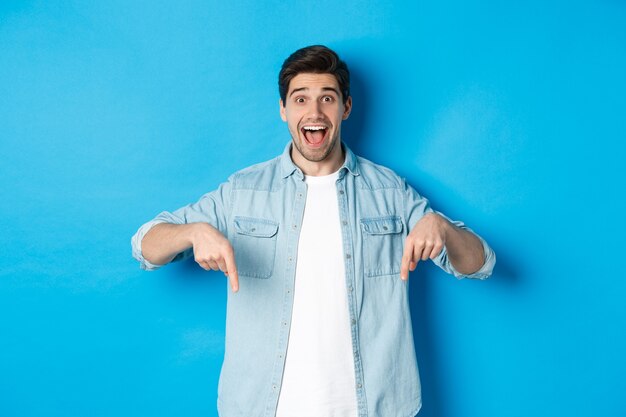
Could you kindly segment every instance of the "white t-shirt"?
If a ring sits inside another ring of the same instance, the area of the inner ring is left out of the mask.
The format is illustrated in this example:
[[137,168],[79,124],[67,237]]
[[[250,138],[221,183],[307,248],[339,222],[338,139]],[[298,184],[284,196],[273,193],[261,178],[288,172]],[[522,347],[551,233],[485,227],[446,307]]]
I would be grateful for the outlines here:
[[282,385],[279,398],[276,417],[357,417],[357,407],[354,364],[353,360],[342,242],[336,184],[338,172],[327,176],[306,177],[308,189],[298,249],[292,318]]

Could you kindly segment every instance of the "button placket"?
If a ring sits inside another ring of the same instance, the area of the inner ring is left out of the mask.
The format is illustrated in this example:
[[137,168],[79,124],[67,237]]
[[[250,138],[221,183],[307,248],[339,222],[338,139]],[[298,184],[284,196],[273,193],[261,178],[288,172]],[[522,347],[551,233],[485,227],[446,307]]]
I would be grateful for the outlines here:
[[358,337],[358,323],[356,310],[357,304],[354,288],[357,282],[355,274],[353,258],[354,255],[353,238],[348,220],[349,216],[345,187],[345,181],[339,181],[337,185],[338,191],[338,200],[340,208],[342,234],[345,244],[344,254],[346,267],[346,279],[348,300],[349,304],[350,326],[353,349],[353,356],[355,368],[355,380],[357,392],[357,399],[359,411],[359,416],[367,416],[367,410],[364,389],[362,382],[362,371],[360,356]]
[[293,298],[292,294],[295,276],[295,262],[297,253],[296,249],[298,237],[298,225],[302,220],[306,191],[306,187],[303,183],[303,186],[297,185],[290,222],[286,224],[292,223],[287,228],[288,232],[287,259],[286,270],[292,280],[285,280],[284,291],[284,299],[283,312],[280,324],[280,329],[281,339],[276,357],[276,362],[274,378],[272,386],[273,407],[276,407],[279,395],[286,353],[292,308]]

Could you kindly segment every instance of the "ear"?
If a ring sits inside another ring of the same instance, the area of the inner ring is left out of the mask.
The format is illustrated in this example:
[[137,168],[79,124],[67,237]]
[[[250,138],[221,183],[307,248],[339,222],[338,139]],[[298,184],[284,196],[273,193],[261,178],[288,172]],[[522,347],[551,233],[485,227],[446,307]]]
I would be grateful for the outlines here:
[[349,96],[346,101],[345,105],[344,106],[344,112],[342,118],[342,120],[344,120],[348,119],[352,109],[352,98],[353,97]]
[[280,113],[281,119],[285,122],[287,121],[286,112],[282,99],[279,99]]

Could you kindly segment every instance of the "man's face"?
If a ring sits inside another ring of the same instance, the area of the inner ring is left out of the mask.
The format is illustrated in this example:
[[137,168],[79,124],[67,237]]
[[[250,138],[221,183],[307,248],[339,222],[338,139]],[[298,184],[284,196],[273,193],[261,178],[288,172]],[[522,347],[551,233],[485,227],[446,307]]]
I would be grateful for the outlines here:
[[330,74],[301,73],[294,77],[289,84],[285,102],[280,101],[280,112],[282,120],[286,122],[293,140],[292,157],[297,165],[304,169],[303,165],[310,167],[328,166],[334,169],[338,169],[343,161],[343,157],[340,144],[341,122],[349,117],[351,106],[351,96],[344,105],[336,77]]

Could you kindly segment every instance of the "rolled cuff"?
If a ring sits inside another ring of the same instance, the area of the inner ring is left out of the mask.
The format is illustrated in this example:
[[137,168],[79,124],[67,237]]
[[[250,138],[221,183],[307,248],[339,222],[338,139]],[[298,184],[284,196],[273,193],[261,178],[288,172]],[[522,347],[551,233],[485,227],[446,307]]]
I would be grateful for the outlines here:
[[[480,279],[482,280],[488,278],[492,274],[496,261],[496,256],[494,252],[484,239],[474,233],[474,234],[481,242],[483,246],[484,258],[483,266],[477,271],[471,274],[463,274],[456,270],[448,258],[446,248],[444,247],[439,256],[435,259],[435,263],[447,272],[459,279],[465,278],[476,279]],[[469,228],[464,228],[467,230],[473,232]]]
[[166,220],[152,220],[142,225],[131,239],[132,252],[132,256],[140,263],[140,268],[144,270],[150,271],[155,270],[163,266],[163,265],[154,264],[150,262],[143,257],[141,245],[143,239],[150,229],[156,225],[162,223],[166,223]]

